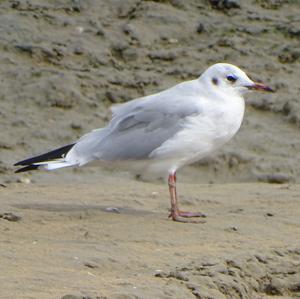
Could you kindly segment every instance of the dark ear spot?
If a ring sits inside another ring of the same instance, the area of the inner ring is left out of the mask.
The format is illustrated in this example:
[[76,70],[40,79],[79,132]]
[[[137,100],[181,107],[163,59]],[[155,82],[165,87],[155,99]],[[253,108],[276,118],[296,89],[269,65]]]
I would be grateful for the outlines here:
[[212,80],[212,82],[214,85],[218,85],[219,84],[218,79],[214,77]]

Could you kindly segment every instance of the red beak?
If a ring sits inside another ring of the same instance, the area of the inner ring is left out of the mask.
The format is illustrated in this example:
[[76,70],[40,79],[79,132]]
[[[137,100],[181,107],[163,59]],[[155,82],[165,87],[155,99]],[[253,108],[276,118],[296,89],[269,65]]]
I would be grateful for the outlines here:
[[253,85],[247,86],[248,89],[261,91],[274,92],[274,90],[268,86],[264,85],[265,84],[255,82]]

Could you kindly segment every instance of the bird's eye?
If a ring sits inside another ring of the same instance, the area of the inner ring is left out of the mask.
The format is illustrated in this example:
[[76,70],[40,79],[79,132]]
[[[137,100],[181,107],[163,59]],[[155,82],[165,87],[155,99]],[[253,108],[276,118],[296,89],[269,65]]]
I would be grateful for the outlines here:
[[228,75],[226,78],[227,80],[233,83],[237,81],[237,77],[233,75]]

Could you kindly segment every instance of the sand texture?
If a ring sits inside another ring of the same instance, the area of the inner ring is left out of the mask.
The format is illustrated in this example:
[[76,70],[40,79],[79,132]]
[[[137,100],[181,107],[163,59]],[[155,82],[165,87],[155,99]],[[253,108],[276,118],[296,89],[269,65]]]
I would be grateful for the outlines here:
[[[22,0],[0,2],[0,211],[0,298],[119,299],[195,299],[231,299],[300,298],[300,138],[300,84],[300,6],[298,0],[107,0]],[[178,172],[178,190],[183,209],[207,213],[206,223],[199,225],[175,223],[168,219],[169,199],[167,185],[163,180],[148,182],[137,180],[125,171],[117,172],[101,168],[67,169],[53,173],[35,172],[17,175],[13,173],[15,162],[74,141],[89,130],[103,126],[111,117],[109,106],[159,91],[185,80],[194,79],[210,65],[217,62],[228,62],[240,66],[255,80],[266,83],[275,89],[275,94],[253,93],[247,96],[246,115],[241,129],[231,142],[206,159]]]
[[73,185],[64,184],[30,186],[24,185],[3,190],[2,209],[22,218],[15,222],[0,218],[1,228],[1,265],[0,284],[6,287],[1,289],[1,298],[60,298],[68,294],[78,298],[180,298],[217,298],[300,298],[300,227],[299,223],[300,213],[299,185],[236,184],[212,185],[181,184],[179,189],[182,195],[182,203],[185,208],[196,211],[200,209],[208,215],[206,224],[185,224],[173,222],[167,219],[169,205],[166,187],[160,184],[136,182],[122,178],[104,178],[96,186],[80,183]]

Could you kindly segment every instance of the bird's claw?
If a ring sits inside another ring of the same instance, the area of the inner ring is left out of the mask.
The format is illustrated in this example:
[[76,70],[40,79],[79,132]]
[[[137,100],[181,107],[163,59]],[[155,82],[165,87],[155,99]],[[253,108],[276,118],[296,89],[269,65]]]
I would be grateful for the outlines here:
[[177,211],[175,212],[171,211],[170,215],[169,213],[169,218],[172,218],[173,221],[185,223],[206,223],[206,221],[204,220],[199,220],[187,219],[185,218],[199,217],[206,218],[206,215],[200,212],[193,212]]
[[[207,217],[206,214],[205,214],[201,212],[192,212],[180,211],[180,210],[175,213],[173,213],[175,215],[186,218],[198,217],[205,218]],[[172,212],[171,211],[168,217],[171,218],[172,216]]]
[[178,214],[179,216],[187,218],[196,217],[200,217],[205,218],[207,217],[206,214],[199,212],[191,212],[179,211]]
[[198,224],[196,223],[201,224],[206,223],[206,221],[204,220],[196,220],[184,218],[179,217],[181,216],[176,215],[174,216],[172,216],[172,220],[176,222],[187,223],[193,223]]

